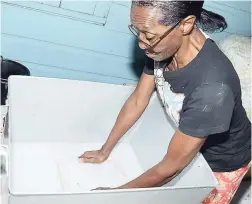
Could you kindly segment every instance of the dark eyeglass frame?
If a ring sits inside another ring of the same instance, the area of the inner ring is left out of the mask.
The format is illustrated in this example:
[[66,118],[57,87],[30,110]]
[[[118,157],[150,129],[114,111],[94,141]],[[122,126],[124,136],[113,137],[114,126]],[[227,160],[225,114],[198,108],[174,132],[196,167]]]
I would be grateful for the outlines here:
[[[147,46],[148,47],[144,50],[147,50],[152,53],[156,53],[154,51],[154,49],[157,45],[159,43],[171,32],[180,24],[181,20],[176,23],[170,28],[162,35],[155,40],[154,42],[154,44],[152,45],[149,44],[140,39],[139,36],[137,36],[134,32],[134,31],[139,32],[136,28],[136,27],[131,24],[132,25],[128,25],[129,30],[131,31],[133,35],[137,37],[139,41]],[[155,42],[157,40],[159,41]]]

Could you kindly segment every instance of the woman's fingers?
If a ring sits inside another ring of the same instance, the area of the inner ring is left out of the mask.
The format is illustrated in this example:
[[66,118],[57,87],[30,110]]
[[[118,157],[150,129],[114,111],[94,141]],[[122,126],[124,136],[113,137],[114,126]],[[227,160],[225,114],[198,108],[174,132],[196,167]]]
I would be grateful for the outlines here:
[[94,150],[96,151],[89,151],[85,152],[80,156],[78,157],[81,162],[88,163],[100,163],[104,162],[107,158],[108,156],[104,154],[99,150]]
[[83,158],[87,157],[87,158],[96,156],[98,153],[98,151],[88,151],[84,152],[80,157],[79,155],[79,158]]
[[100,158],[98,157],[93,157],[87,158],[89,157],[82,157],[84,158],[80,158],[80,161],[84,163],[101,163],[102,162]]
[[92,189],[92,191],[95,190],[110,190],[112,188],[108,187],[97,187],[99,188]]
[[79,158],[80,162],[85,163],[93,163],[93,158],[81,157],[83,158]]

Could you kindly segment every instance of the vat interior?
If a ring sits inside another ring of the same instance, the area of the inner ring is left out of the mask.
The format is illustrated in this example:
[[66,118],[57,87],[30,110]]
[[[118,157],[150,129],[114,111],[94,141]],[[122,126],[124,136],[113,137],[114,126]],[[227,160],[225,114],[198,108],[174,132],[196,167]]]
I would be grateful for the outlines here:
[[12,145],[12,162],[11,166],[12,172],[12,177],[11,181],[12,191],[18,194],[29,194],[46,193],[50,194],[59,193],[77,193],[91,190],[98,187],[115,187],[123,184],[133,179],[142,173],[143,170],[130,144],[124,143],[119,143],[106,162],[99,164],[80,163],[78,157],[85,151],[101,148],[102,143],[66,143],[44,142],[40,143],[30,142],[18,142]]

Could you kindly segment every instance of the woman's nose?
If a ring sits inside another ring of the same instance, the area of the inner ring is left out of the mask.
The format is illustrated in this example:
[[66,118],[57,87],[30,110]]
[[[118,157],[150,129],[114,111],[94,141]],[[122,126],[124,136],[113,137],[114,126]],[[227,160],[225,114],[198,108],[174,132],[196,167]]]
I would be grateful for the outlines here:
[[140,49],[143,49],[144,50],[148,47],[146,41],[145,43],[146,39],[146,38],[144,34],[142,33],[138,36],[139,44]]
[[139,41],[139,44],[138,42],[140,49],[141,49],[145,50],[147,47],[147,45],[141,41]]

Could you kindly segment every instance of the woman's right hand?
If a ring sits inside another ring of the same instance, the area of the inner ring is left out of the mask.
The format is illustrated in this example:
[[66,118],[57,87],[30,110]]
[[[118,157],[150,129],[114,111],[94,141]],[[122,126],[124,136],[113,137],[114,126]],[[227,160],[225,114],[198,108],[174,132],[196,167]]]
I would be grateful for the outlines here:
[[111,152],[106,151],[102,148],[99,150],[87,151],[82,154],[82,155],[78,157],[80,161],[80,162],[87,163],[101,163],[105,161],[109,157],[110,153]]

